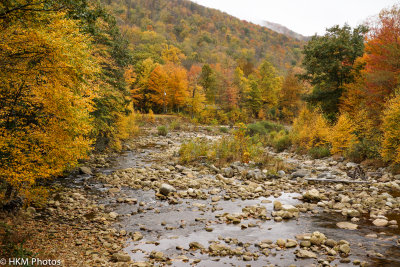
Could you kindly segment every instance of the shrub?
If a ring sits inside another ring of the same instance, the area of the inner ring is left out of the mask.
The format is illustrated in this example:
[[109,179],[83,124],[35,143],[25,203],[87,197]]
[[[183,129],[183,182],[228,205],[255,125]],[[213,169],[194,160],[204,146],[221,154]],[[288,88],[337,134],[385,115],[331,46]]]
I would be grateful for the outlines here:
[[319,146],[317,147],[312,147],[312,148],[308,150],[308,154],[314,159],[317,159],[327,157],[331,155],[330,150],[328,146]]
[[181,163],[189,163],[197,160],[203,157],[203,158],[207,158],[209,153],[210,147],[209,143],[206,140],[198,138],[196,139],[191,141],[187,143],[182,144],[179,151],[180,159]]
[[268,121],[260,121],[262,122],[252,123],[254,124],[249,124],[247,128],[247,134],[251,136],[255,135],[256,134],[261,135],[265,135],[273,131],[278,132],[284,130],[285,130],[284,126],[280,124]]
[[113,140],[111,142],[111,147],[116,150],[121,150],[122,146],[122,141],[124,141],[134,136],[136,136],[139,132],[138,121],[138,117],[136,113],[132,108],[129,115],[122,115],[118,117],[116,124],[117,125],[115,133],[113,136]]
[[219,130],[221,133],[228,133],[229,131],[230,130],[226,127],[220,127]]
[[380,158],[379,149],[379,142],[378,142],[364,138],[359,141],[360,142],[353,143],[351,147],[348,148],[345,154],[345,156],[349,158],[352,161],[360,163],[366,159]]
[[252,123],[254,124],[249,124],[247,130],[247,134],[251,136],[258,135],[265,135],[267,134],[267,130],[265,129],[261,123]]
[[383,120],[382,127],[383,135],[381,155],[386,161],[390,161],[394,163],[400,163],[400,94],[398,93],[394,98],[389,101],[383,115]]
[[303,149],[307,151],[311,149],[311,148],[324,147],[329,144],[329,134],[330,128],[326,120],[318,110],[309,110],[308,108],[304,108],[300,113],[299,117],[295,119],[293,125],[291,133],[291,138],[294,144]]
[[165,126],[159,126],[158,128],[157,126],[158,135],[162,136],[166,136],[168,133],[167,127]]
[[264,158],[264,154],[260,143],[253,142],[249,136],[246,136],[246,128],[242,123],[232,136],[224,137],[210,144],[205,140],[197,139],[193,141],[183,144],[182,145],[179,152],[181,162],[186,163],[195,161],[204,156],[208,161],[216,161],[216,164],[221,166],[234,161],[248,162],[252,160],[256,162],[261,162]]
[[181,130],[182,126],[181,128],[182,122],[176,119],[174,120],[169,124],[169,128],[171,131],[176,130]]
[[147,121],[151,123],[154,123],[155,121],[155,116],[153,111],[151,110],[153,109],[150,109],[148,114],[147,115]]
[[331,133],[328,138],[330,142],[331,146],[331,153],[334,154],[338,153],[342,154],[357,142],[357,138],[355,134],[356,129],[355,126],[347,114],[340,115],[336,124],[332,128]]
[[292,143],[289,135],[286,130],[282,130],[275,134],[274,133],[272,140],[270,141],[270,145],[275,148],[278,152],[281,152],[286,149],[290,147]]

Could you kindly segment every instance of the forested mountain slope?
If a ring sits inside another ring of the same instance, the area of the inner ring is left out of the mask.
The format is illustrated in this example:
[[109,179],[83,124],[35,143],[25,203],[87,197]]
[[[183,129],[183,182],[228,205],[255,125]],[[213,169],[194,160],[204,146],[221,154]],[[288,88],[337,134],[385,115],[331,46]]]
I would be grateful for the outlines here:
[[296,65],[300,58],[302,42],[271,30],[239,19],[217,10],[204,7],[190,1],[183,0],[103,0],[106,5],[114,12],[122,28],[126,31],[133,46],[137,58],[144,58],[152,54],[154,59],[158,57],[154,54],[161,54],[163,43],[172,44],[180,48],[186,57],[182,63],[188,70],[193,63],[204,63],[213,64],[220,63],[228,67],[238,65],[247,74],[268,55],[271,62],[282,74],[291,65]]

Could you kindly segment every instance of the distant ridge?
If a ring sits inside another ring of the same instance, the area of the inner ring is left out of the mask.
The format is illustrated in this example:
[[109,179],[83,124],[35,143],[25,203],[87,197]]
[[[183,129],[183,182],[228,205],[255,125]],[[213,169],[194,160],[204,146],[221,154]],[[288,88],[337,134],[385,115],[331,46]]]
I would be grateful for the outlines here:
[[309,36],[305,36],[295,32],[284,26],[280,24],[272,22],[266,21],[262,21],[258,23],[260,25],[268,28],[274,31],[285,35],[290,37],[295,38],[302,41],[307,41],[311,39],[311,37]]

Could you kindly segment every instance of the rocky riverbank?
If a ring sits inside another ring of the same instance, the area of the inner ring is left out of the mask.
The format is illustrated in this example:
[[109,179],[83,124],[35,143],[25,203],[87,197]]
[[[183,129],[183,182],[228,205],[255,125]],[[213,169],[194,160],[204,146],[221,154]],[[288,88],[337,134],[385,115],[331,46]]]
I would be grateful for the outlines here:
[[280,159],[282,169],[272,172],[267,168],[260,168],[253,164],[233,163],[228,166],[218,167],[201,159],[196,164],[184,165],[179,162],[178,151],[181,143],[194,138],[204,138],[211,142],[219,138],[221,133],[200,127],[196,129],[192,127],[191,131],[174,131],[165,136],[159,136],[155,128],[145,129],[143,135],[126,144],[125,154],[112,157],[98,155],[92,158],[80,172],[63,181],[46,206],[41,209],[30,209],[22,215],[24,229],[34,237],[28,243],[47,240],[46,246],[36,246],[37,250],[64,261],[65,266],[150,266],[171,264],[175,266],[220,266],[227,263],[236,266],[306,266],[343,266],[347,265],[378,266],[399,264],[400,244],[398,225],[400,211],[400,177],[391,175],[384,168],[372,169],[338,158],[328,158],[315,160],[288,152],[276,153],[266,148],[271,157]]

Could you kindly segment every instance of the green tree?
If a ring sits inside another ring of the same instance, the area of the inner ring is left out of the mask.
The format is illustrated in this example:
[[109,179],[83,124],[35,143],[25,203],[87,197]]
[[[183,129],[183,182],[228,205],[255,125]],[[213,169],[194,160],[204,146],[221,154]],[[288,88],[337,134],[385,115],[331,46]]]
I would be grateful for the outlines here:
[[314,105],[320,105],[323,112],[330,120],[334,120],[338,111],[339,100],[342,94],[344,84],[353,82],[358,70],[354,71],[354,63],[357,58],[363,55],[364,47],[364,35],[367,31],[366,26],[359,26],[353,29],[346,24],[342,27],[337,25],[328,29],[324,36],[313,36],[312,38],[304,48],[303,53],[304,55],[303,66],[307,72],[300,77],[308,81],[314,86],[312,93],[307,96],[305,100]]
[[202,68],[201,75],[200,73],[199,83],[204,89],[206,94],[206,98],[209,103],[214,103],[216,99],[217,83],[215,71],[213,70],[209,64],[205,64]]

